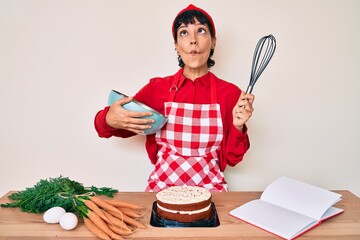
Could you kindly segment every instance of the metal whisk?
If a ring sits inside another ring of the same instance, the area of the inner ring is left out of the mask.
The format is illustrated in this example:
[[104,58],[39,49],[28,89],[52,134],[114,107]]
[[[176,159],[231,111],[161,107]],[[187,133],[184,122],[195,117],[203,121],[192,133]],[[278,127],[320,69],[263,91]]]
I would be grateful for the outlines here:
[[[262,37],[258,42],[255,49],[253,59],[251,72],[250,81],[246,91],[246,93],[252,93],[253,88],[256,82],[270,61],[275,51],[276,47],[276,40],[274,36],[270,34],[270,35]],[[260,62],[259,64],[260,57],[261,58],[262,58]],[[264,50],[264,53],[261,52]],[[264,49],[264,45],[266,46]]]

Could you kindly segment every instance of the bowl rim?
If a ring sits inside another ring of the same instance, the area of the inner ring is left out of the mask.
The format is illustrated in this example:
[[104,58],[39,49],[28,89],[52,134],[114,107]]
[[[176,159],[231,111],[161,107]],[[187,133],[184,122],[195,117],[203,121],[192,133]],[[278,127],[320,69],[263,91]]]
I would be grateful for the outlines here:
[[[133,99],[129,102],[133,102],[139,105],[147,110],[163,117],[166,119],[168,118],[154,109],[145,104],[142,103],[134,99]],[[117,94],[121,95],[125,97],[129,97],[129,96],[113,89],[111,90]]]

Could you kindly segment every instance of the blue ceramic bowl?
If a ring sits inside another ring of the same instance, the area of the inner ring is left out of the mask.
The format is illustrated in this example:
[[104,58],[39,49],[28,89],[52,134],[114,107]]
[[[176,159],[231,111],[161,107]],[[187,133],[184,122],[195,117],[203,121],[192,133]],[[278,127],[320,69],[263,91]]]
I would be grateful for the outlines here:
[[[130,111],[148,112],[152,112],[152,116],[143,117],[146,118],[150,118],[154,120],[154,123],[151,124],[152,128],[144,130],[144,134],[147,135],[156,133],[159,130],[165,125],[168,119],[166,117],[150,107],[134,99],[133,100],[123,105],[123,108]],[[111,90],[111,91],[108,98],[108,105],[110,106],[116,101],[125,97],[127,97],[127,95],[126,95],[114,90]]]

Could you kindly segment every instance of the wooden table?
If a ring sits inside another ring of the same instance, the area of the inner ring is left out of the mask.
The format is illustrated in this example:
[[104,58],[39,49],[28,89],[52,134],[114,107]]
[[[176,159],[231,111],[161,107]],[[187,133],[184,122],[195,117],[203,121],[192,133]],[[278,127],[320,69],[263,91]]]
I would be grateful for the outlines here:
[[[215,203],[220,222],[220,226],[211,228],[164,228],[154,227],[148,224],[146,230],[138,230],[127,238],[132,239],[183,239],[181,240],[191,239],[276,239],[280,238],[248,224],[229,215],[229,211],[249,201],[260,197],[261,192],[228,192],[226,193],[213,193],[213,202]],[[69,231],[64,230],[57,224],[48,224],[43,222],[41,214],[22,213],[19,209],[0,208],[0,239],[31,239],[38,240],[65,239],[84,240],[97,239],[85,227],[83,223],[79,223],[76,229]],[[349,191],[334,191],[343,195],[343,199],[334,206],[344,209],[344,213],[334,217],[324,222],[319,226],[306,233],[298,238],[299,240],[304,239],[331,239],[349,239],[353,240],[360,239],[360,199]],[[133,192],[125,192],[116,194],[115,198],[151,207],[155,199],[155,193]],[[0,198],[0,203],[10,202],[7,197],[11,192]],[[151,210],[145,216],[149,222]]]

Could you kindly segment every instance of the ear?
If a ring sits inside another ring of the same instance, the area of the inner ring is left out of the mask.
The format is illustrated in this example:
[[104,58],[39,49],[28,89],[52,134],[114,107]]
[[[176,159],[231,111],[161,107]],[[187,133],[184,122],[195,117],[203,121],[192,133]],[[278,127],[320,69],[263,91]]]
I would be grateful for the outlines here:
[[178,44],[175,40],[174,42],[175,50],[176,51],[178,52],[177,47],[178,49]]
[[212,41],[211,46],[212,49],[214,49],[216,45],[216,37],[214,37],[210,40]]

